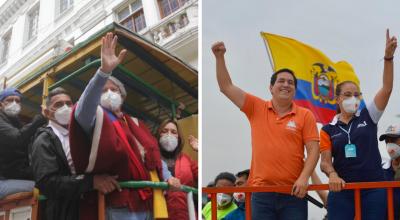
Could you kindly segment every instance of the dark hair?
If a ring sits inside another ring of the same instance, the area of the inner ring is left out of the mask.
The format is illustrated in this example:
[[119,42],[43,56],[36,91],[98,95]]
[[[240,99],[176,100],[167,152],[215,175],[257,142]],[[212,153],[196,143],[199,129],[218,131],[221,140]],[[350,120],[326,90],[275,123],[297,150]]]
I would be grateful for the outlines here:
[[[337,85],[335,89],[335,94],[337,98],[341,95],[342,89],[342,87],[346,84],[350,83],[356,85],[358,87],[356,83],[352,81],[344,81],[338,84]],[[339,104],[336,103],[336,110],[337,114],[341,113]]]
[[389,143],[395,143],[400,137],[396,137],[386,136],[384,139],[386,144]]
[[51,102],[51,99],[55,96],[62,94],[66,95],[70,97],[71,97],[69,93],[63,88],[62,87],[58,87],[50,91],[49,92],[46,99],[46,107],[49,107]]
[[274,73],[271,77],[270,81],[270,85],[272,85],[272,87],[275,83],[279,74],[285,72],[291,74],[294,79],[295,88],[297,89],[297,79],[294,73],[291,69],[285,68],[281,69],[280,69]]
[[159,147],[161,155],[165,158],[176,158],[181,152],[183,148],[184,142],[182,138],[182,135],[178,125],[177,121],[173,119],[165,119],[160,125],[157,131],[156,136],[156,137],[158,141],[159,142],[161,135],[162,130],[168,123],[172,123],[176,126],[178,133],[178,145],[176,149],[174,151],[170,152],[167,151],[162,148],[160,144],[160,147]]
[[224,179],[229,181],[233,183],[234,184],[236,180],[235,176],[232,173],[228,172],[220,172],[222,173],[218,174],[214,181],[215,186],[216,185],[218,181]]
[[239,177],[246,176],[246,179],[248,179],[250,171],[251,170],[248,169],[241,171],[236,174],[236,177],[241,178]]

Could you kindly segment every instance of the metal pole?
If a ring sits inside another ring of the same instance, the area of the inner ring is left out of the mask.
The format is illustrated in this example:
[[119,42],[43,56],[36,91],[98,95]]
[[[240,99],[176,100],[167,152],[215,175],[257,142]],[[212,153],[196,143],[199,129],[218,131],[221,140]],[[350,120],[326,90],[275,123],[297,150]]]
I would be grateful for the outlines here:
[[251,220],[251,196],[252,194],[248,192],[246,192],[245,195],[245,219]]
[[355,220],[359,220],[363,219],[361,217],[361,200],[360,189],[354,189],[354,193],[355,207]]
[[393,199],[393,188],[387,188],[387,197],[388,211],[387,209],[388,213],[388,220],[394,220],[394,216]]
[[211,196],[211,206],[212,218],[210,219],[214,220],[217,220],[217,202],[216,195],[217,195],[216,193],[212,193]]
[[275,72],[275,67],[273,62],[271,50],[270,52],[268,45],[268,40],[264,37],[264,33],[262,32],[260,33],[263,38],[263,41],[266,48],[270,64],[273,72]]
[[101,220],[105,220],[105,198],[104,194],[99,191],[98,192],[98,219]]

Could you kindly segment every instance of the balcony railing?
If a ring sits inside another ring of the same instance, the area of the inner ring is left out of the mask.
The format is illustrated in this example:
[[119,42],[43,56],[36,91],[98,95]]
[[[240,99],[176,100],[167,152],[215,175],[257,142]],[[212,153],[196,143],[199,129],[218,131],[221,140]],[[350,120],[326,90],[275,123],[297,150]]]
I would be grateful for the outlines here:
[[197,1],[191,0],[193,1],[189,1],[179,9],[161,20],[161,22],[155,26],[151,27],[146,32],[142,34],[150,40],[160,45],[164,45],[169,42],[173,39],[181,34],[185,33],[195,28],[197,28],[198,24],[198,16],[197,12],[198,10],[198,6]]

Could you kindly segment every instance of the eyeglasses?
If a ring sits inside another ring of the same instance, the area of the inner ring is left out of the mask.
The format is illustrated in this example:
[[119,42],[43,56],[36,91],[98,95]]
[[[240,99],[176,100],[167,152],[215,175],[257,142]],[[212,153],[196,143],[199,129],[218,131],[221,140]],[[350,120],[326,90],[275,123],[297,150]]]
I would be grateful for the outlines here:
[[346,93],[339,94],[347,98],[349,98],[353,96],[356,98],[358,98],[362,96],[362,95],[361,91],[360,93],[356,92],[354,93],[348,92],[344,92]]

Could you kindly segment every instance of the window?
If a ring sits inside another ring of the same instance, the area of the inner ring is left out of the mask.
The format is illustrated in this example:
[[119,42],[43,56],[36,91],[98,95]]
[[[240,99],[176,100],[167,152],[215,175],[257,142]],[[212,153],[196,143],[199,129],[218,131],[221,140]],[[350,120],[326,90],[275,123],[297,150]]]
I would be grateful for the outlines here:
[[67,9],[71,8],[73,4],[73,0],[59,0],[59,14],[61,14],[67,10]]
[[1,64],[7,61],[8,56],[9,52],[10,43],[11,39],[11,31],[10,31],[4,35],[1,40],[0,45],[0,64]]
[[145,17],[144,15],[142,3],[140,0],[137,0],[132,3],[128,5],[117,13],[118,19],[121,25],[122,25],[130,30],[134,32],[138,32],[146,27]]
[[185,4],[189,0],[159,0],[158,2],[160,7],[161,15],[163,18],[171,14],[175,11],[177,10]]
[[39,8],[40,7],[37,7],[35,8],[29,12],[28,17],[28,32],[27,41],[28,41],[36,37],[37,36],[38,28],[39,9]]

